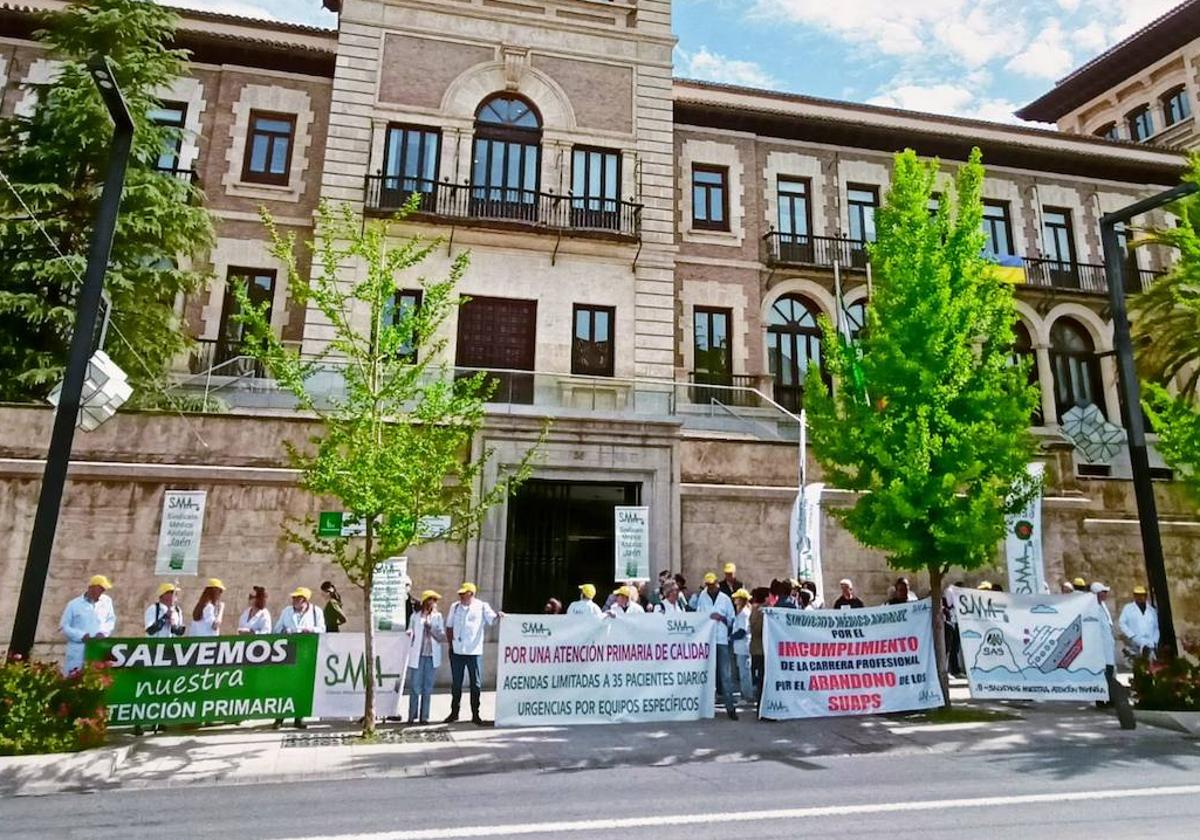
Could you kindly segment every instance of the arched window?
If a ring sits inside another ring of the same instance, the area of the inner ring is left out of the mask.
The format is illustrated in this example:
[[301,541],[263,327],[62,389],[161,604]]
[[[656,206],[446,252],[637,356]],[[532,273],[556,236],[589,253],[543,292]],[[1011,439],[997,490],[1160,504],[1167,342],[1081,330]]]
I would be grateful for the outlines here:
[[821,331],[817,322],[818,308],[808,299],[798,295],[789,294],[781,297],[775,302],[768,316],[767,343],[769,367],[774,380],[774,400],[791,411],[797,411],[803,406],[803,389],[810,365],[822,365]]
[[[1029,330],[1023,321],[1018,320],[1013,328],[1014,336],[1013,350],[1012,355],[1014,364],[1022,364],[1028,359],[1029,363],[1028,384],[1040,390],[1040,384],[1036,353]],[[1032,425],[1040,426],[1044,424],[1040,395],[1031,417]]]
[[477,110],[473,151],[471,202],[473,215],[491,218],[508,218],[535,222],[538,217],[538,197],[542,127],[541,119],[532,103],[516,95],[499,94],[486,99]]
[[844,307],[847,330],[850,340],[856,342],[865,331],[867,324],[867,299],[860,299]]
[[1059,318],[1053,325],[1050,332],[1050,358],[1053,375],[1057,415],[1060,422],[1067,411],[1078,405],[1095,404],[1103,415],[1105,411],[1099,358],[1095,351],[1095,345],[1088,331],[1077,321],[1071,318]]

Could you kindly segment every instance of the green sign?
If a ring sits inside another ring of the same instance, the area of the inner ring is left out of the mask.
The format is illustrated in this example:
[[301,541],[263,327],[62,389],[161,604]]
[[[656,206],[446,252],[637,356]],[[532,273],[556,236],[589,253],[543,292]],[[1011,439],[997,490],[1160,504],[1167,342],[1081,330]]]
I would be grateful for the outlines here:
[[334,511],[319,512],[317,531],[318,538],[360,537],[365,535],[365,522],[363,518],[353,516],[352,514]]
[[307,634],[180,639],[118,638],[87,641],[86,660],[109,662],[112,681],[105,694],[110,726],[198,723],[311,716],[319,636]]

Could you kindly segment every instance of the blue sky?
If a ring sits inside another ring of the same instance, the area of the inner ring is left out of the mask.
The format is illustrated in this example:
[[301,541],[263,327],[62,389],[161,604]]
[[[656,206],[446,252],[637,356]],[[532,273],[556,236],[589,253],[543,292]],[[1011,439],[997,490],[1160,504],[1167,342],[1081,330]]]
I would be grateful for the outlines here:
[[[1003,121],[1015,121],[1010,112],[1044,92],[1069,71],[1177,4],[1180,0],[822,0],[674,0],[674,28],[679,41],[676,53],[676,75],[862,102]],[[333,27],[336,18],[321,9],[320,0],[169,0],[173,4]]]

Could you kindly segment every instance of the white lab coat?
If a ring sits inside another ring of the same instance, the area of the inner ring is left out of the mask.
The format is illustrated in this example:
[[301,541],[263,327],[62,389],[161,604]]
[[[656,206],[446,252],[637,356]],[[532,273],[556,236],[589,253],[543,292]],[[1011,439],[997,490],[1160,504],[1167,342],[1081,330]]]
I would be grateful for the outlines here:
[[147,630],[147,636],[153,638],[171,638],[182,634],[186,626],[183,621],[182,614],[177,604],[168,608],[161,601],[157,601],[146,609],[143,624],[144,629],[154,626],[166,613],[170,612],[174,620],[174,627],[177,632],[172,632],[172,625],[169,620],[163,625],[159,631],[151,633]]
[[[425,623],[420,610],[415,610],[410,616],[408,624],[408,633],[410,640],[410,646],[407,666],[414,669],[420,667],[421,653],[425,631]],[[435,670],[440,666],[442,659],[441,643],[446,640],[444,619],[439,610],[434,609],[429,616],[429,621],[432,640],[431,650],[432,654],[432,664]]]
[[271,633],[272,629],[271,616],[269,610],[265,608],[258,611],[251,617],[249,607],[240,615],[238,626],[239,633],[245,633],[259,635]]
[[1148,647],[1152,650],[1156,650],[1158,646],[1160,637],[1157,610],[1147,602],[1144,612],[1140,610],[1135,602],[1131,602],[1122,609],[1119,619],[1119,625],[1121,633],[1140,654],[1141,649]]
[[603,616],[604,612],[592,599],[582,598],[569,605],[566,611],[566,615],[585,615],[599,618]]
[[319,633],[324,633],[326,629],[322,610],[314,607],[310,602],[304,611],[298,613],[293,606],[289,605],[283,609],[274,627],[274,634]]
[[621,618],[645,614],[645,610],[638,604],[630,600],[625,608],[622,608],[619,603],[615,602],[610,606],[605,614],[613,618]]
[[83,637],[111,636],[115,630],[116,618],[112,602],[108,594],[101,594],[96,602],[89,601],[84,594],[73,599],[67,604],[60,621],[60,629],[67,641],[67,646],[63,669],[63,674],[69,674],[84,667],[84,644]]
[[489,604],[476,597],[465,607],[460,600],[451,605],[445,624],[446,627],[452,629],[451,648],[452,653],[471,656],[483,655],[484,629],[496,621],[498,615]]
[[749,657],[750,653],[750,632],[749,621],[751,613],[751,609],[748,605],[737,614],[734,623],[734,631],[741,630],[745,631],[745,635],[731,643],[734,655],[740,658]]
[[1113,632],[1113,622],[1111,614],[1106,604],[1097,602],[1097,616],[1101,624],[1102,645],[1104,649],[1105,665],[1115,667],[1116,662],[1115,653],[1115,640]]
[[687,611],[681,596],[673,603],[669,599],[664,599],[656,608],[656,612],[663,614],[669,614],[686,613]]
[[201,619],[199,621],[192,619],[188,634],[193,637],[216,636],[220,633],[220,624],[223,617],[223,604],[215,605],[211,602],[204,605]]
[[729,631],[736,617],[734,607],[731,600],[725,593],[718,590],[715,598],[709,595],[707,588],[701,590],[696,600],[696,612],[706,616],[716,613],[722,615],[722,620],[717,621],[717,628],[714,638],[714,643],[718,645],[724,645],[728,643]]

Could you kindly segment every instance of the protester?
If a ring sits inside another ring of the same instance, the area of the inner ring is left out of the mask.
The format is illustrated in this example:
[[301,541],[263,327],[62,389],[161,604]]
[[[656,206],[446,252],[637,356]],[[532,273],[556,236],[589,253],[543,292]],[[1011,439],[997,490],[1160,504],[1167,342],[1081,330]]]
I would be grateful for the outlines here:
[[1124,606],[1119,617],[1119,628],[1127,643],[1125,653],[1128,658],[1154,658],[1159,644],[1160,636],[1157,610],[1147,603],[1147,589],[1139,585],[1132,590],[1134,601]]
[[801,587],[811,593],[811,609],[824,609],[824,604],[823,599],[820,594],[814,581],[810,580],[805,580],[801,582]]
[[638,588],[638,597],[639,603],[646,612],[655,612],[658,606],[661,602],[661,596],[659,590],[655,587],[651,587],[648,581],[639,584]]
[[848,578],[844,578],[839,583],[841,594],[835,601],[832,608],[836,610],[845,609],[857,609],[865,607],[864,603],[855,594],[852,580]]
[[[274,627],[274,634],[320,634],[326,631],[324,622],[323,611],[316,608],[311,604],[312,592],[308,587],[298,587],[291,592],[292,603],[283,609]],[[308,728],[301,717],[294,719],[294,726],[299,729]],[[282,718],[275,720],[275,727],[279,728],[283,722]]]
[[1074,585],[1070,582],[1065,580],[1060,583],[1060,594],[1070,594],[1076,592]]
[[440,665],[442,656],[440,643],[446,640],[444,619],[437,607],[441,596],[433,590],[426,590],[421,595],[420,608],[410,616],[408,624],[410,643],[408,663],[409,703],[408,723],[428,723],[435,674]]
[[1076,591],[1083,592],[1088,591],[1088,585],[1086,581],[1083,577],[1076,577],[1071,582],[1074,590]]
[[798,603],[791,598],[791,586],[790,581],[785,580],[773,579],[769,589],[773,602],[771,606],[781,609],[798,609]]
[[192,612],[192,621],[188,632],[188,636],[215,636],[219,635],[224,612],[224,604],[222,600],[225,587],[221,580],[217,578],[209,578]]
[[800,588],[795,591],[798,602],[798,608],[801,610],[810,610],[814,609],[813,602],[813,595],[808,589]]
[[746,704],[755,698],[751,673],[749,623],[752,611],[749,605],[750,593],[742,587],[733,593],[732,598],[735,611],[735,619],[730,639],[734,665],[736,669],[741,701]]
[[606,611],[606,615],[611,618],[618,618],[633,615],[644,614],[644,610],[635,601],[635,590],[630,585],[624,585],[615,590],[613,602]]
[[730,719],[734,721],[738,719],[733,700],[733,691],[731,661],[732,653],[729,646],[729,632],[735,618],[734,608],[731,599],[721,590],[715,573],[710,572],[704,576],[705,588],[697,597],[697,611],[710,616],[717,624],[716,632],[714,636],[714,646],[716,650],[717,682],[717,691]]
[[603,617],[603,610],[595,603],[596,587],[590,583],[586,583],[579,586],[580,596],[578,600],[570,604],[567,609],[567,615],[587,615],[595,617]]
[[449,723],[456,722],[459,718],[461,703],[464,669],[468,674],[472,717],[472,722],[477,725],[485,725],[479,713],[482,681],[484,629],[503,617],[503,613],[498,613],[487,603],[475,597],[478,589],[474,583],[464,582],[458,591],[459,600],[451,606],[445,624],[447,637],[450,643],[450,659],[452,683],[451,694],[451,710],[444,722]]
[[183,635],[187,628],[177,601],[178,588],[172,583],[163,582],[157,589],[158,599],[146,609],[144,623],[146,635],[153,638],[169,638]]
[[271,616],[267,606],[267,592],[262,586],[253,586],[248,598],[248,605],[239,618],[237,632],[242,635],[250,634],[255,635],[269,634],[272,630]]
[[756,705],[761,701],[763,678],[765,671],[765,653],[763,641],[763,621],[764,617],[762,611],[766,606],[770,591],[768,587],[758,587],[751,592],[751,600],[752,610],[749,623],[750,627],[750,650],[752,679],[754,684]]
[[[1099,614],[1101,625],[1105,662],[1106,676],[1109,686],[1113,685],[1115,674],[1115,645],[1112,616],[1107,601],[1110,588],[1102,582],[1097,581],[1090,584],[1089,591],[1095,595],[1100,607]],[[1111,694],[1110,701],[1096,701],[1096,707],[1101,708],[1111,706]]]
[[993,591],[993,585],[990,581],[986,581],[986,580],[979,583],[975,588],[981,591]]
[[909,582],[906,577],[898,577],[892,588],[892,593],[885,603],[888,605],[899,605],[907,603],[911,600],[914,600],[910,598]]
[[735,592],[743,588],[742,582],[736,578],[736,563],[729,562],[724,564],[723,569],[723,578],[719,585],[721,591],[731,598]]
[[543,608],[543,614],[548,615],[557,615],[562,613],[563,611],[562,603],[557,599],[552,597],[546,603]]
[[663,598],[656,608],[657,612],[668,615],[687,612],[687,608],[683,598],[678,587],[673,583],[668,584],[663,594]]
[[335,633],[340,631],[340,627],[348,621],[343,608],[343,599],[333,582],[327,580],[321,583],[320,589],[326,600],[323,611],[323,617],[325,622],[326,632]]
[[[943,593],[942,604],[944,623],[944,633],[947,653],[948,671],[952,676],[959,677],[964,676],[964,668],[962,658],[961,640],[959,633],[957,614],[950,595],[949,588]],[[961,589],[964,585],[962,581],[957,581],[952,585]]]
[[90,579],[84,593],[68,602],[60,621],[60,629],[67,641],[65,657],[62,672],[68,675],[83,668],[85,651],[84,643],[90,639],[101,639],[111,636],[115,630],[116,617],[111,598],[105,593],[113,587],[105,575],[94,575]]

